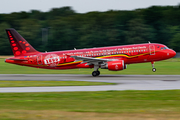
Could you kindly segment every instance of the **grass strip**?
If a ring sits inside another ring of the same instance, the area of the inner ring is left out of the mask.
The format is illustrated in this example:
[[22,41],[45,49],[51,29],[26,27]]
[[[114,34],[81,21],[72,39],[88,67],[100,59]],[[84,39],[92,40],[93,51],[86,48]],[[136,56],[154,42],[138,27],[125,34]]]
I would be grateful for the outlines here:
[[48,86],[85,86],[100,85],[114,85],[115,83],[98,82],[94,82],[82,81],[56,81],[50,80],[52,81],[12,81],[4,80],[0,80],[0,87],[40,87],[45,86],[43,87]]
[[[135,64],[131,64],[127,66],[127,69],[120,71],[110,71],[106,69],[100,69],[102,75],[103,74],[122,74],[126,75],[130,74],[147,75],[179,75],[180,73],[180,59],[178,58],[172,58],[172,59],[161,61],[155,63],[155,67],[157,70],[156,72],[152,72],[152,70],[151,63],[145,63]],[[91,74],[93,70],[94,69],[78,69],[60,70],[56,70],[40,69],[16,65],[7,63],[4,62],[4,59],[0,59],[0,74]]]
[[56,93],[58,92],[46,93],[0,93],[0,110],[55,110],[63,111],[80,112],[89,112],[112,113],[154,113],[152,114],[161,113],[180,113],[180,90],[175,90],[153,91],[136,91],[129,90],[127,91],[108,91],[100,92],[102,91],[96,92],[64,92]]

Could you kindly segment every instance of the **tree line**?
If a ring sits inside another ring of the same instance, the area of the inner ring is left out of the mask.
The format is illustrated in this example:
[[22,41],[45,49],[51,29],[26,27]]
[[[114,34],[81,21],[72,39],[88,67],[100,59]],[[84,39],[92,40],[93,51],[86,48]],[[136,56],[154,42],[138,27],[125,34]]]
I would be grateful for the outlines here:
[[147,43],[149,41],[152,43],[160,43],[164,44],[173,49],[177,52],[180,52],[180,5],[175,6],[152,6],[148,8],[142,9],[138,9],[129,11],[117,10],[111,10],[104,12],[99,12],[97,11],[80,14],[75,12],[71,7],[54,8],[47,12],[43,12],[36,10],[32,10],[29,12],[15,12],[8,14],[0,14],[0,55],[11,55],[12,53],[11,49],[5,30],[7,28],[14,28],[36,49],[40,51],[55,51],[72,49],[76,48],[76,49],[107,46],[122,45],[130,44]]

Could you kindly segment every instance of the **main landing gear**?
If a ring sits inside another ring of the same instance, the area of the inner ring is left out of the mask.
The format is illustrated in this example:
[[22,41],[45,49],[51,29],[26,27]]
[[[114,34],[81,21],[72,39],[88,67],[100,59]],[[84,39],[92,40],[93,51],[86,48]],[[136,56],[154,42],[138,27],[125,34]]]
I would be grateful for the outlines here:
[[99,76],[100,75],[100,71],[93,71],[92,74],[93,77]]
[[154,68],[154,61],[151,62],[153,68],[152,71],[155,72],[156,72],[156,68]]
[[100,75],[100,71],[97,69],[99,69],[99,65],[94,65],[94,71],[92,72],[92,76],[95,77]]

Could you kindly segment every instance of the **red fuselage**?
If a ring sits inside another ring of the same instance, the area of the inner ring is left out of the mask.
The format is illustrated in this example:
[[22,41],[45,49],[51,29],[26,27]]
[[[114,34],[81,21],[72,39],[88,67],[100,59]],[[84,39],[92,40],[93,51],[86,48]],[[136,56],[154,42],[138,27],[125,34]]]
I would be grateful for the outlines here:
[[116,46],[109,47],[93,48],[86,49],[72,50],[63,51],[51,52],[44,52],[46,53],[39,52],[32,47],[15,29],[11,28],[10,29],[6,29],[6,30],[9,40],[14,56],[14,57],[6,59],[5,62],[24,66],[28,66],[32,67],[50,69],[64,69],[87,68],[94,68],[93,74],[91,75],[96,76],[100,75],[100,71],[98,69],[100,68],[115,71],[126,69],[126,64],[140,63],[147,62],[151,62],[153,67],[153,72],[157,71],[154,67],[154,61],[158,61],[168,59],[174,57],[176,54],[176,52],[162,44],[153,43],[141,44],[130,45]]
[[[167,48],[165,45],[153,43],[149,43],[151,44],[141,44],[129,45],[119,46],[107,47],[95,48],[85,49],[73,50],[61,51],[53,52],[29,54],[25,54],[22,56],[14,57],[12,58],[6,59],[6,62],[20,65],[33,67],[51,69],[63,69],[84,68],[93,68],[93,65],[86,65],[86,63],[82,63],[82,61],[77,61],[73,58],[70,56],[90,57],[102,59],[124,60],[124,64],[142,63],[147,62],[159,61],[171,58],[175,56],[176,52],[172,50]],[[13,60],[15,58],[18,60]],[[17,59],[22,59],[20,60]]]

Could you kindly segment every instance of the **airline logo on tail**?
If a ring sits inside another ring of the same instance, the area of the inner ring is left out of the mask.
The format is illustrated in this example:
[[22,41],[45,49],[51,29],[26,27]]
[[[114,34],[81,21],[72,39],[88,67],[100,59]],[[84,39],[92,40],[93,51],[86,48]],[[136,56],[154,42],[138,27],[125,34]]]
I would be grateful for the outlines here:
[[7,34],[9,38],[9,40],[14,56],[18,56],[33,52],[39,52],[37,51],[23,38],[18,32],[11,28],[12,29],[6,29]]
[[10,43],[12,47],[13,53],[17,56],[21,54],[22,53],[23,54],[27,53],[28,50],[30,50],[29,46],[28,48],[29,44],[25,42],[19,41],[20,47],[22,43],[23,44],[26,46],[25,50],[21,50],[21,49],[18,45],[18,43],[16,43],[9,30],[8,33],[10,39]]

